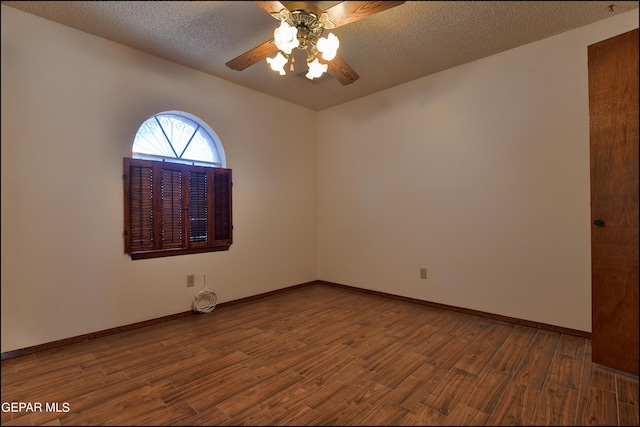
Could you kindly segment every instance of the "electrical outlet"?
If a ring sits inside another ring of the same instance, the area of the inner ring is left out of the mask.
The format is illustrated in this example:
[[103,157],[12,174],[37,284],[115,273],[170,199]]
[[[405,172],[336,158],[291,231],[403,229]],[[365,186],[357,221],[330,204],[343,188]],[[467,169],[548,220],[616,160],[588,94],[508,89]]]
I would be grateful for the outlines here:
[[187,276],[187,287],[194,287],[195,285],[195,276],[194,274],[190,274],[188,275]]
[[427,268],[420,268],[420,279],[427,279]]

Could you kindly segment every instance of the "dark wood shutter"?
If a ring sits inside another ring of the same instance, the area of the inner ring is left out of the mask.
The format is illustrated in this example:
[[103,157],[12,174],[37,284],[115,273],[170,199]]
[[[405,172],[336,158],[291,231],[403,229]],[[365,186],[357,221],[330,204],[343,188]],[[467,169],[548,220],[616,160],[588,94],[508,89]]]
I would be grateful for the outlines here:
[[184,248],[184,217],[183,212],[184,208],[183,187],[183,172],[179,165],[166,165],[162,164],[161,201],[161,223],[162,249]]
[[209,241],[210,234],[208,225],[210,208],[208,202],[210,198],[208,194],[209,178],[206,170],[189,170],[189,241],[191,246],[206,245]]
[[126,251],[128,252],[154,249],[155,246],[153,196],[153,182],[154,176],[152,164],[130,164],[129,159],[125,159],[125,178],[128,173],[128,178],[125,183],[129,183],[128,188],[125,184],[125,196],[129,193],[129,197],[125,197],[125,219],[130,225],[126,229],[127,237],[125,240],[127,243]]
[[214,222],[214,245],[230,245],[232,241],[231,206],[232,183],[231,178],[231,170],[227,169],[213,169],[214,181],[214,189],[213,191],[215,200],[214,215],[213,224]]
[[231,169],[186,165],[176,163],[124,158],[125,216],[125,252],[135,259],[223,250],[227,250],[232,242],[231,189]]

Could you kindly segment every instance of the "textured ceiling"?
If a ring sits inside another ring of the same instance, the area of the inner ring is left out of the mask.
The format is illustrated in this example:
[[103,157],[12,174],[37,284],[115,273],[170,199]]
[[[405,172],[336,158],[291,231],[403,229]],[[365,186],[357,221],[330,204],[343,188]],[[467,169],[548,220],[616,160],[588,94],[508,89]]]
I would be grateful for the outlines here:
[[[6,5],[151,54],[314,110],[320,110],[459,65],[548,37],[638,8],[638,1],[459,1],[412,1],[332,30],[342,41],[338,53],[361,77],[355,82],[344,87],[334,78],[311,81],[300,75],[280,76],[269,69],[265,61],[261,61],[242,71],[236,71],[224,66],[226,62],[272,38],[278,22],[251,1],[1,1]],[[321,1],[315,3],[322,11],[340,2]]]

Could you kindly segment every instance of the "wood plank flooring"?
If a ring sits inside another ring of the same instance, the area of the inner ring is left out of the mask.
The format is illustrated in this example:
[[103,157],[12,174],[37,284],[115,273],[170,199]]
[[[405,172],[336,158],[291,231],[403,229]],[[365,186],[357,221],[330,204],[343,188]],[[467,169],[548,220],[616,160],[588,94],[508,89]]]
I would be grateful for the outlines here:
[[[639,425],[639,378],[591,363],[591,340],[571,335],[505,322],[319,283],[216,309],[211,313],[189,316],[138,329],[1,361],[2,425],[483,425]],[[11,410],[11,403],[30,403],[33,409]]]

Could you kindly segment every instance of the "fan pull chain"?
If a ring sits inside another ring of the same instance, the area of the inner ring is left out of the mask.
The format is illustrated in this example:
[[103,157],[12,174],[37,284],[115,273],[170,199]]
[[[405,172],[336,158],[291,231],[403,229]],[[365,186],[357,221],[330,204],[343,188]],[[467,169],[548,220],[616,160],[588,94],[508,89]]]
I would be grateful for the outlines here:
[[290,64],[290,72],[293,73],[294,71],[294,67],[295,57],[292,52]]

